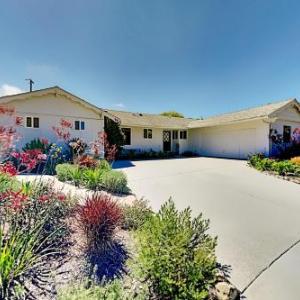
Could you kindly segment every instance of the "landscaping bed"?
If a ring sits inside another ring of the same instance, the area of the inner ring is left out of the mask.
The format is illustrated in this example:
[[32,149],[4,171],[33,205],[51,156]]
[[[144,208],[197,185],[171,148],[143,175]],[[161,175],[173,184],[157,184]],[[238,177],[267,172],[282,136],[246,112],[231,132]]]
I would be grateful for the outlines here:
[[217,279],[218,266],[215,254],[216,239],[207,234],[209,223],[201,215],[193,219],[190,209],[178,212],[172,200],[167,201],[157,214],[153,212],[146,201],[137,199],[128,204],[106,192],[89,192],[83,201],[75,197],[70,193],[65,194],[61,188],[46,180],[39,178],[37,180],[18,182],[15,176],[2,172],[0,176],[1,214],[0,241],[0,271],[5,267],[5,272],[0,272],[1,285],[0,294],[1,299],[151,299],[207,299]]
[[260,154],[257,154],[250,157],[248,161],[248,164],[258,170],[274,176],[300,184],[300,157],[296,157],[289,159],[277,159],[267,158]]

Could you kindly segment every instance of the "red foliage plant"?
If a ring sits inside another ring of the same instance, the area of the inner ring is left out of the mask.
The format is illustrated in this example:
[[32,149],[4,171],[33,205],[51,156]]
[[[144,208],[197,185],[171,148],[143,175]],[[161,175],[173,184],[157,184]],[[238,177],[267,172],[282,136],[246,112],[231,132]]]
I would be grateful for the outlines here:
[[87,198],[84,204],[78,206],[77,211],[77,218],[79,227],[83,230],[86,236],[87,240],[87,245],[90,250],[94,250],[101,249],[109,244],[113,238],[115,229],[120,225],[123,217],[122,210],[114,200],[109,196],[105,194],[98,193]]
[[98,161],[92,157],[88,156],[89,155],[85,155],[83,156],[82,156],[78,158],[78,162],[77,162],[80,167],[85,167],[95,169],[98,165]]
[[4,173],[10,176],[14,176],[17,175],[18,172],[14,165],[13,166],[12,162],[7,162],[4,164],[0,165],[0,172],[3,173]]

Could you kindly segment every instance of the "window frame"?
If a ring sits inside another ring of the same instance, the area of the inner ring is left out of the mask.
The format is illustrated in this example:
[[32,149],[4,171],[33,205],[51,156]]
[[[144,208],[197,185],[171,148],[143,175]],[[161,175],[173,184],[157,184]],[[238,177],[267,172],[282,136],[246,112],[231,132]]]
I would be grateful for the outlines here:
[[[25,127],[28,128],[35,129],[39,129],[40,127],[40,117],[34,116],[25,116]],[[35,120],[38,120],[38,126],[35,126]],[[28,126],[28,119],[30,119],[30,126]]]
[[179,136],[180,138],[180,140],[187,140],[187,130],[180,130]]
[[153,137],[153,132],[151,128],[145,128],[144,127],[143,132],[144,139],[152,139]]
[[[80,120],[74,120],[74,130],[77,131],[84,131],[86,129],[85,122],[86,121],[82,120],[78,119]],[[78,121],[78,128],[76,128],[76,124]],[[82,124],[84,125],[82,129]]]
[[[131,145],[131,141],[132,131],[130,127],[122,127],[121,129],[124,136],[124,146],[129,146]],[[124,129],[125,131],[128,130],[129,134],[129,143],[126,143],[126,139],[127,135],[124,133]]]

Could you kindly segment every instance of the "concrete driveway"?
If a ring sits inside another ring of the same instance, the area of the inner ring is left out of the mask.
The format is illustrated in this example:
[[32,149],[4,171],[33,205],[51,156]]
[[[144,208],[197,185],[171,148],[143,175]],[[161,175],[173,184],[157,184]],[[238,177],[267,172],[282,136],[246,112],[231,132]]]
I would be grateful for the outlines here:
[[[170,197],[172,197],[180,210],[189,205],[195,214],[203,212],[204,217],[211,219],[211,233],[218,236],[217,256],[219,261],[232,266],[231,280],[239,289],[243,290],[259,272],[268,266],[271,261],[300,239],[300,185],[263,174],[247,166],[246,161],[208,158],[190,158],[182,159],[126,162],[120,162],[115,166],[121,169],[128,175],[129,185],[136,195],[148,199],[155,210],[159,209],[160,205]],[[300,299],[300,289],[300,244],[297,244],[270,267],[246,290],[245,295],[250,300],[265,300]]]

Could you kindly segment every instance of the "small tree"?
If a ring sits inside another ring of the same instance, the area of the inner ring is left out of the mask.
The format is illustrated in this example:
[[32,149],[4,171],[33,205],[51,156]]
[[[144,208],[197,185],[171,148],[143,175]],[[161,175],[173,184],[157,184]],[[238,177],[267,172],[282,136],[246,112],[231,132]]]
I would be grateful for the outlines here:
[[144,278],[149,280],[149,284],[153,295],[159,299],[207,299],[209,285],[213,283],[215,279],[216,267],[215,246],[216,248],[216,238],[212,238],[207,232],[209,225],[209,221],[202,218],[201,214],[197,217],[193,219],[191,216],[191,209],[188,208],[180,212],[177,211],[173,201],[170,200],[163,205],[158,213],[149,218],[137,233],[138,245],[138,260],[141,270],[141,274]]
[[159,115],[170,117],[173,117],[184,118],[184,115],[181,113],[174,111],[166,111],[168,112],[163,112]]
[[104,130],[106,133],[107,139],[107,143],[108,141],[109,145],[116,145],[118,153],[122,150],[122,146],[124,145],[124,136],[122,131],[118,123],[107,117],[105,117],[104,120]]

